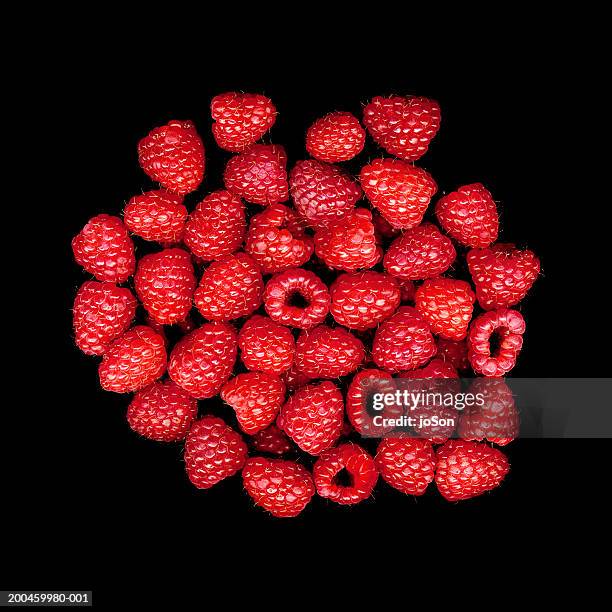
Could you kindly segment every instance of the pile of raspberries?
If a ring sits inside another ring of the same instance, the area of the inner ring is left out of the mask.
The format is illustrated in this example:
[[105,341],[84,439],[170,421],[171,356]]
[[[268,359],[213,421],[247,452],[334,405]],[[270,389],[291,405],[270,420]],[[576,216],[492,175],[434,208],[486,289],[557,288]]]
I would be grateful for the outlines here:
[[[188,212],[183,199],[199,187],[205,176],[205,147],[192,121],[174,120],[153,130],[137,144],[140,167],[160,188],[130,198],[121,217],[103,214],[91,218],[71,243],[76,262],[96,279],[83,282],[74,301],[74,339],[82,353],[100,356],[99,379],[103,390],[134,394],[126,418],[133,431],[154,441],[184,441],[184,461],[190,482],[204,490],[241,471],[245,490],[255,503],[277,517],[298,516],[315,494],[341,504],[356,504],[370,496],[379,478],[406,495],[422,495],[433,480],[444,499],[455,501],[473,497],[498,486],[509,470],[508,459],[493,443],[504,445],[514,437],[496,438],[492,420],[513,407],[502,377],[513,369],[522,345],[525,321],[514,307],[523,299],[539,274],[540,264],[533,252],[498,242],[498,209],[490,192],[480,183],[465,185],[437,199],[434,212],[438,225],[423,219],[438,186],[429,172],[413,164],[425,153],[440,127],[439,103],[423,97],[375,97],[364,107],[362,121],[349,112],[333,112],[315,121],[306,132],[307,159],[295,163],[288,173],[286,152],[281,145],[257,143],[276,122],[277,108],[263,95],[230,92],[216,96],[211,102],[212,134],[219,148],[232,153],[223,172],[225,189],[209,193]],[[455,378],[471,369],[479,377],[496,377],[502,385],[488,412],[462,415],[459,438],[428,431],[414,436],[386,432],[373,457],[366,449],[370,442],[359,437],[369,416],[363,402],[368,380],[392,382],[397,378]],[[339,165],[361,154],[368,134],[388,155],[363,164],[357,178]],[[227,406],[227,421],[211,414],[198,415],[198,402],[219,395]],[[133,237],[153,243],[154,251],[137,259]],[[457,254],[464,255],[469,273],[460,281]],[[173,345],[168,336],[181,335]]]

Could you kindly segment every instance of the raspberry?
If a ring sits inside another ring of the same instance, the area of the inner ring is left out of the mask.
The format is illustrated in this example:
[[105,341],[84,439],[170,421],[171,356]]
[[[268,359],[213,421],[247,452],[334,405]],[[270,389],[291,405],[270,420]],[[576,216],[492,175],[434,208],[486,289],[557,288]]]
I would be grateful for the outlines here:
[[509,470],[509,464],[505,455],[499,450],[482,443],[454,439],[447,442],[436,451],[436,471],[435,480],[438,488],[443,497],[449,501],[456,501],[468,499],[482,494],[499,486]]
[[191,257],[186,251],[176,248],[170,248],[160,252],[147,255],[140,259],[134,279],[136,292],[146,310],[154,321],[161,324],[173,324],[185,319],[191,309],[193,296],[196,284]]
[[254,434],[251,440],[253,448],[257,451],[276,455],[282,455],[290,451],[292,447],[290,440],[275,424],[272,424],[265,429]]
[[312,238],[305,233],[300,220],[291,209],[281,204],[274,204],[253,217],[248,230],[245,249],[259,265],[263,274],[280,272],[293,267],[299,267],[308,261],[313,253],[314,247]]
[[128,408],[127,419],[130,426],[136,433],[152,440],[167,442],[179,441],[185,438],[193,420],[196,418],[198,409],[196,400],[170,380],[163,382],[156,382],[137,392]]
[[497,207],[489,191],[480,182],[460,187],[457,191],[449,193],[438,201],[435,208],[435,212],[439,222],[443,229],[459,242],[470,247],[487,247],[497,239],[499,226]]
[[221,398],[234,409],[241,429],[248,434],[253,434],[268,427],[275,419],[285,398],[285,385],[277,376],[260,372],[251,372],[238,375],[225,384],[221,391]]
[[359,330],[363,330],[377,327],[379,323],[393,314],[400,302],[400,292],[397,282],[391,277],[385,274],[371,271],[362,272],[340,275],[332,285],[330,289],[331,304],[330,311],[334,318],[340,325]]
[[76,262],[99,281],[106,281],[119,284],[124,282],[134,273],[135,267],[134,245],[128,234],[127,229],[119,217],[103,214],[91,218],[72,241],[72,249]]
[[287,328],[264,316],[254,315],[245,322],[238,335],[238,344],[241,351],[242,361],[249,370],[265,372],[269,374],[280,374],[290,369],[293,362],[295,350],[295,342],[291,331]]
[[[475,318],[470,327],[468,338],[468,358],[473,369],[476,373],[489,377],[498,377],[506,375],[514,367],[523,342],[523,334],[525,330],[525,322],[519,311],[502,308],[495,311],[486,312]],[[495,335],[500,343],[496,351],[492,352],[490,338]]]
[[[392,431],[393,427],[375,426],[373,419],[368,410],[372,395],[376,393],[395,393],[394,378],[387,372],[375,369],[365,369],[355,374],[348,388],[346,395],[346,413],[350,423],[358,433],[374,437],[379,437]],[[385,411],[384,417],[388,416]]]
[[507,445],[518,436],[520,423],[512,392],[503,379],[476,378],[471,384],[469,392],[475,395],[482,394],[483,398],[483,405],[475,405],[469,406],[462,412],[459,423],[458,433],[461,438],[467,440],[487,440],[501,446]]
[[330,268],[352,272],[362,268],[371,268],[379,262],[382,256],[382,250],[377,244],[370,210],[356,209],[343,219],[326,228],[319,229],[315,235],[315,249],[317,256],[323,260]]
[[298,161],[291,171],[289,179],[291,196],[299,213],[314,228],[326,227],[335,222],[347,216],[354,208],[356,203],[362,196],[361,187],[343,170],[335,166],[314,160]]
[[405,494],[418,496],[424,494],[430,482],[434,481],[435,455],[432,444],[428,440],[405,437],[383,439],[379,445],[375,460],[376,466],[381,476],[389,485]]
[[172,244],[177,243],[182,239],[185,224],[187,217],[187,210],[183,203],[183,196],[171,193],[164,190],[154,190],[132,197],[124,209],[124,223],[130,231],[146,240]]
[[272,126],[276,119],[277,111],[271,100],[267,97],[259,94],[228,92],[214,97],[210,104],[212,118],[216,121],[212,126],[213,135],[219,147],[232,152],[241,152],[261,138]]
[[183,337],[175,346],[171,354],[168,369],[170,378],[194,397],[201,399],[212,397],[218,393],[231,374],[235,362],[237,350],[237,335],[233,327],[226,323],[207,323]]
[[212,263],[203,273],[199,286],[195,292],[194,299],[197,308],[205,319],[213,321],[227,321],[252,314],[262,304],[263,282],[258,266],[247,253],[239,252]]
[[243,242],[246,230],[246,226],[244,205],[239,198],[224,190],[220,190],[212,193],[199,203],[191,214],[185,227],[184,238],[185,245],[198,257],[205,261],[209,261],[219,259],[234,252],[240,248]]
[[193,485],[200,489],[207,489],[239,471],[244,465],[247,457],[248,449],[241,436],[226,424],[222,419],[212,416],[206,416],[193,423],[186,438],[184,456],[187,474]]
[[377,159],[362,168],[360,175],[361,186],[372,205],[380,211],[385,219],[395,228],[408,229],[415,227],[420,224],[431,199],[437,190],[437,184],[431,175],[422,169],[400,160],[384,158]]
[[290,369],[286,371],[283,375],[283,379],[287,388],[287,390],[292,392],[308,384],[312,379],[311,377],[299,371],[294,363]]
[[[263,297],[265,309],[270,318],[279,323],[302,329],[308,329],[317,325],[324,320],[329,310],[330,297],[326,285],[312,272],[301,269],[290,269],[275,275],[266,284]],[[302,306],[292,304],[298,299],[306,304]]]
[[416,309],[420,312],[424,319],[428,322],[433,333],[447,339],[458,341],[465,338],[472,315],[475,296],[469,284],[464,281],[445,278],[439,278],[425,281],[416,291],[415,302]]
[[[366,451],[356,444],[349,442],[327,450],[320,455],[313,467],[313,477],[317,492],[320,496],[343,505],[349,505],[358,503],[368,498],[374,488],[378,478],[378,473],[373,459]],[[349,484],[342,484],[341,479],[344,474]]]
[[111,343],[104,355],[98,371],[101,386],[105,390],[120,393],[126,393],[135,391],[148,385],[163,375],[166,369],[166,352],[163,338],[149,327],[145,326],[135,326]]
[[476,296],[482,308],[486,310],[512,306],[520,302],[524,298],[539,275],[540,269],[540,261],[533,252],[528,250],[517,250],[513,244],[498,244],[490,248],[470,250],[467,255],[467,262],[476,290]]
[[330,381],[325,381],[318,384],[311,384],[298,389],[287,401],[281,409],[277,424],[302,450],[312,455],[318,455],[336,442],[342,432],[344,406],[342,394],[338,388]]
[[360,153],[365,145],[366,133],[355,116],[347,112],[332,112],[314,122],[307,131],[306,140],[306,149],[311,156],[323,162],[340,162],[350,160]]
[[423,97],[409,96],[405,97],[395,96],[385,97],[377,96],[372,99],[370,103],[365,106],[363,120],[365,126],[375,141],[389,153],[407,161],[413,161],[418,159],[426,153],[429,145],[439,130],[441,118],[439,105],[436,101]]
[[440,337],[437,342],[437,356],[451,365],[458,371],[463,371],[468,370],[470,366],[468,356],[467,341],[462,341],[458,342],[449,340]]
[[385,239],[391,239],[397,237],[402,231],[398,228],[394,228],[380,213],[375,211],[372,216],[373,223],[375,228],[375,234],[379,242]]
[[340,327],[332,328],[325,325],[321,325],[311,330],[302,332],[296,344],[295,363],[298,369],[305,374],[314,378],[334,378],[346,375],[356,370],[365,359],[365,351],[362,342],[349,332]]
[[372,357],[377,366],[391,372],[414,369],[427,363],[436,352],[436,346],[428,325],[416,309],[409,306],[399,308],[393,316],[381,323],[375,335],[372,350]]
[[436,357],[430,361],[427,365],[417,369],[401,373],[400,377],[416,379],[435,379],[458,378],[458,373],[454,366],[450,363]]
[[414,304],[415,299],[416,295],[416,287],[413,281],[408,280],[404,279],[396,278],[396,280],[400,288],[401,294],[401,303],[405,303]]
[[285,201],[289,198],[286,167],[287,158],[284,148],[278,145],[256,145],[251,146],[242,153],[231,158],[227,163],[224,174],[224,180],[227,190],[249,202],[257,204],[268,205]]
[[439,232],[435,225],[428,223],[423,224],[405,232],[392,243],[386,253],[383,261],[385,269],[391,275],[403,280],[422,280],[438,276],[446,271],[456,259],[456,252],[451,241]]
[[202,141],[191,121],[181,121],[173,120],[166,125],[154,129],[138,143],[138,153],[140,166],[151,179],[158,182],[166,189],[182,196],[197,189],[204,177],[205,161],[205,153]]
[[276,517],[294,517],[301,513],[308,504],[316,491],[310,473],[302,466],[295,462],[278,459],[267,459],[263,457],[252,457],[247,460],[242,472],[243,482],[247,492],[257,505],[262,507]]
[[73,326],[76,346],[87,355],[102,355],[107,349],[109,344],[129,328],[135,316],[137,302],[131,291],[126,288],[120,288],[111,283],[102,283],[95,281],[87,281],[80,288],[75,298],[73,309]]

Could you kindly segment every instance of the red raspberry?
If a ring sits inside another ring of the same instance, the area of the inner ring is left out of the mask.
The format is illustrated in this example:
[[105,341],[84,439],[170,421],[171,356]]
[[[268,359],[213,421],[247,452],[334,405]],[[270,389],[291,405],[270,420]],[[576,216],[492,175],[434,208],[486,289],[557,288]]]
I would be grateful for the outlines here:
[[415,308],[408,306],[399,308],[393,316],[381,323],[375,335],[372,350],[372,357],[377,366],[391,372],[414,369],[427,363],[436,352],[436,346],[428,325]]
[[134,273],[135,265],[134,246],[127,229],[119,217],[102,214],[92,218],[72,240],[72,249],[76,262],[99,281],[106,281],[114,283],[123,283]]
[[[486,312],[475,318],[470,327],[468,338],[468,358],[473,369],[476,373],[489,377],[500,377],[505,375],[514,367],[523,342],[523,334],[525,330],[525,322],[519,311],[502,308],[495,311]],[[495,334],[499,341],[499,345],[492,355],[490,338]]]
[[[324,320],[329,310],[330,299],[328,290],[324,283],[312,272],[301,269],[290,269],[275,275],[266,284],[263,298],[265,309],[270,318],[279,323],[302,329],[308,329],[317,325]],[[300,299],[305,305],[294,305],[295,301],[299,304]]]
[[496,204],[488,190],[480,182],[460,187],[457,191],[449,193],[438,201],[435,208],[435,212],[439,222],[443,229],[459,242],[469,247],[487,247],[497,239],[499,227],[499,222]]
[[302,466],[295,462],[278,459],[267,459],[263,457],[252,457],[247,460],[242,475],[245,488],[256,505],[260,506],[276,517],[294,517],[300,514],[310,501],[315,492],[315,488],[310,473]]
[[246,230],[245,209],[241,200],[227,191],[221,190],[212,193],[199,203],[191,214],[185,227],[184,238],[185,245],[198,257],[205,261],[209,261],[219,259],[234,252],[240,248],[243,242]]
[[278,428],[276,424],[272,424],[265,429],[254,434],[251,440],[253,448],[257,451],[276,455],[282,455],[290,451],[292,447],[290,439]]
[[264,316],[254,315],[245,322],[238,335],[238,344],[240,348],[242,361],[249,370],[265,372],[269,374],[280,374],[290,369],[293,362],[295,350],[295,342],[291,331],[287,328]]
[[416,293],[417,288],[413,282],[409,280],[397,278],[395,279],[400,287],[401,295],[401,303],[407,303],[414,304]]
[[394,227],[404,229],[410,229],[420,224],[431,199],[437,190],[437,184],[431,175],[426,171],[404,161],[387,158],[377,159],[362,168],[360,175],[361,186],[372,205],[378,209],[386,220]]
[[218,393],[231,374],[235,362],[237,350],[237,334],[233,327],[226,323],[206,323],[182,338],[175,346],[171,354],[168,369],[170,378],[194,397],[201,399],[212,397]]
[[387,411],[383,414],[377,412],[371,415],[368,409],[373,393],[394,393],[396,389],[393,377],[387,372],[375,369],[365,369],[355,374],[348,388],[346,396],[346,413],[351,424],[358,433],[373,437],[379,437],[392,431],[393,427],[375,426],[373,416],[379,414],[384,417],[388,417]]
[[[458,380],[458,373],[452,365],[440,359],[435,358],[423,367],[415,370],[399,373],[397,384],[401,390],[408,390],[436,394],[458,394],[461,390],[461,385]],[[414,420],[415,424],[412,428],[420,437],[425,438],[435,444],[442,444],[451,437],[456,429],[459,418],[459,412],[454,407],[445,405],[441,399],[433,403],[421,404],[413,408],[410,413]],[[415,379],[420,381],[416,384],[402,383],[400,379],[408,380]],[[420,382],[429,379],[428,383]]]
[[352,272],[362,268],[371,268],[379,262],[382,256],[382,249],[377,245],[371,211],[360,208],[351,212],[348,216],[326,228],[319,229],[315,235],[315,249],[317,256],[325,262],[331,269],[339,269]]
[[185,438],[193,420],[197,417],[197,400],[193,398],[171,380],[167,380],[163,382],[156,382],[137,392],[128,408],[127,419],[130,426],[135,432],[147,438],[158,441],[169,442],[179,441]]
[[416,291],[415,304],[417,309],[428,323],[433,333],[447,339],[458,341],[466,337],[473,310],[475,296],[469,284],[464,281],[445,278],[438,278],[425,281]]
[[287,388],[287,390],[292,392],[308,384],[312,379],[311,377],[299,371],[294,363],[290,369],[286,371],[283,375],[283,379]]
[[154,190],[132,197],[124,209],[124,223],[130,231],[146,240],[164,243],[178,243],[182,238],[187,215],[187,210],[183,203],[183,196],[171,193],[164,190]]
[[361,188],[344,170],[335,166],[314,160],[304,160],[296,163],[291,172],[289,178],[291,194],[297,210],[314,229],[325,227],[347,216],[354,208],[356,203],[362,196]]
[[196,284],[191,257],[186,251],[176,248],[170,248],[160,252],[147,255],[140,259],[134,279],[136,292],[146,310],[150,315],[152,319],[161,324],[173,324],[185,319],[192,307],[192,301]]
[[409,96],[405,97],[395,96],[385,97],[377,96],[372,99],[370,103],[365,106],[363,120],[364,124],[375,141],[389,153],[408,161],[414,161],[425,154],[429,145],[439,130],[441,118],[439,105],[436,101],[423,97]]
[[342,432],[344,406],[342,394],[338,388],[330,381],[325,381],[318,384],[311,384],[298,389],[287,401],[281,409],[277,424],[302,450],[312,455],[318,455],[336,442]]
[[509,463],[507,457],[499,450],[482,443],[454,439],[447,442],[436,451],[436,471],[435,480],[438,488],[443,497],[449,501],[456,501],[468,499],[482,494],[497,487],[509,471]]
[[126,288],[120,288],[111,283],[102,283],[95,281],[87,281],[80,288],[75,298],[73,309],[73,326],[75,337],[75,342],[79,349],[88,355],[101,355],[106,351],[110,342],[122,334],[130,327],[136,312],[137,302],[131,291]]
[[98,370],[101,387],[105,390],[120,393],[128,393],[143,388],[162,376],[166,369],[166,363],[167,357],[163,338],[149,327],[145,326],[135,326],[113,342],[105,353]]
[[286,167],[287,159],[284,147],[277,145],[255,145],[251,146],[242,153],[231,158],[227,163],[224,174],[225,187],[231,192],[249,202],[264,205],[269,205],[285,201],[289,198]]
[[[350,505],[358,503],[368,498],[375,486],[378,478],[378,473],[374,461],[370,455],[358,445],[351,442],[347,442],[335,448],[328,449],[321,454],[315,463],[313,469],[313,477],[317,492],[320,496],[343,505]],[[346,476],[347,484],[343,484],[341,480],[342,476]]]
[[359,330],[363,330],[377,327],[379,323],[392,315],[400,303],[400,290],[398,284],[391,276],[381,273],[370,271],[360,272],[340,275],[332,285],[330,289],[331,304],[330,311],[334,318],[340,325]]
[[428,440],[405,437],[397,437],[381,440],[375,459],[376,466],[381,476],[389,485],[405,494],[418,496],[424,494],[429,484],[434,479],[435,461],[435,455],[432,444]]
[[498,244],[490,248],[470,250],[467,255],[467,263],[474,282],[479,303],[483,309],[490,310],[495,308],[512,306],[518,303],[524,298],[539,275],[540,269],[540,261],[533,252],[528,250],[517,250],[513,244]]
[[341,327],[331,328],[325,325],[321,325],[311,330],[302,332],[296,344],[295,363],[297,368],[305,374],[314,378],[334,378],[346,375],[356,370],[365,359],[365,350],[361,341]]
[[242,252],[238,252],[211,263],[209,267],[203,273],[199,286],[195,292],[194,299],[197,308],[205,319],[213,321],[227,321],[252,314],[262,304],[263,282],[259,268],[250,256]]
[[239,433],[230,428],[222,419],[212,416],[206,416],[193,423],[186,438],[184,456],[187,474],[193,485],[200,489],[207,489],[239,471],[244,465],[247,458],[248,450],[246,445]]
[[379,213],[375,211],[372,216],[376,236],[378,241],[381,241],[385,239],[391,239],[397,237],[401,232],[400,228],[395,228]]
[[275,420],[285,398],[285,385],[278,376],[259,372],[241,373],[226,383],[221,391],[221,398],[234,409],[241,429],[248,434],[253,434],[266,428]]
[[274,204],[252,218],[248,230],[245,249],[259,265],[263,274],[279,272],[294,267],[299,267],[308,261],[313,253],[314,247],[312,238],[305,233],[300,220],[291,209],[281,204]]
[[518,436],[520,427],[519,416],[516,408],[512,391],[502,379],[476,378],[470,386],[469,392],[475,395],[482,394],[484,404],[468,406],[462,413],[459,422],[458,435],[465,440],[487,440],[501,446],[507,445]]
[[264,95],[232,92],[228,92],[214,97],[211,102],[211,117],[216,121],[212,126],[213,135],[219,147],[232,152],[241,152],[261,138],[275,123],[277,112],[275,107],[270,99]]
[[463,341],[457,342],[449,340],[440,337],[437,342],[437,356],[452,365],[457,371],[464,371],[470,368],[468,357],[467,341]]
[[391,244],[384,258],[384,266],[387,272],[393,276],[405,280],[422,280],[438,276],[446,271],[456,259],[456,252],[450,239],[440,233],[435,225],[428,223],[423,224],[405,232]]
[[358,119],[352,114],[347,112],[332,112],[317,120],[308,129],[306,137],[306,149],[311,156],[323,162],[338,162],[350,160],[360,153],[365,145],[366,135],[365,131],[361,126]]
[[158,182],[167,190],[181,195],[189,193],[198,188],[204,176],[205,162],[205,153],[202,141],[191,121],[181,121],[173,120],[166,125],[154,129],[138,143],[138,153],[140,166],[151,179]]

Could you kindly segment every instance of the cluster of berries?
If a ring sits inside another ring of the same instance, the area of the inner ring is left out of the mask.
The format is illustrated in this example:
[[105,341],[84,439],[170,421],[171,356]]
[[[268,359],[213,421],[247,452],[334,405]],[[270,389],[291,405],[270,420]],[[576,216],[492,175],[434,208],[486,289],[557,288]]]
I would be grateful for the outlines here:
[[[366,130],[352,113],[334,112],[316,121],[306,132],[306,149],[312,158],[297,162],[289,172],[283,146],[257,143],[276,121],[276,106],[264,95],[225,93],[211,100],[212,132],[218,147],[235,154],[225,163],[224,189],[208,194],[189,213],[183,199],[199,187],[205,175],[205,147],[192,121],[172,121],[151,131],[138,145],[139,165],[161,188],[131,197],[121,217],[102,214],[90,219],[71,243],[76,261],[97,280],[87,280],[78,291],[73,308],[75,344],[87,355],[100,355],[99,378],[103,390],[135,394],[126,412],[130,428],[149,439],[169,442],[185,440],[184,457],[188,477],[196,487],[206,489],[241,470],[246,491],[257,505],[282,518],[299,514],[315,494],[341,504],[354,504],[369,497],[379,477],[396,489],[410,495],[422,495],[432,480],[447,500],[467,499],[498,486],[510,467],[504,454],[489,442],[508,443],[474,418],[462,427],[463,440],[426,432],[420,437],[386,434],[374,456],[348,437],[362,432],[368,380],[393,382],[395,375],[417,378],[452,378],[469,368],[482,377],[502,377],[513,368],[521,348],[525,322],[514,306],[522,300],[539,274],[539,261],[532,252],[497,242],[499,224],[496,203],[483,184],[465,185],[437,200],[434,213],[441,228],[422,220],[438,186],[430,173],[412,163],[423,155],[440,127],[440,108],[435,101],[420,97],[376,97],[364,107],[363,124],[375,142],[390,155],[363,165],[357,179],[337,164],[357,157],[366,143]],[[198,401],[218,396],[235,411],[235,429],[213,414],[198,417]],[[458,248],[465,251],[472,283],[452,277]],[[131,234],[157,247],[138,259]],[[172,347],[165,326],[183,335]],[[301,463],[284,457],[301,452]],[[134,324],[140,302],[142,320]],[[476,301],[483,312],[473,316]],[[310,470],[307,456],[316,458]]]

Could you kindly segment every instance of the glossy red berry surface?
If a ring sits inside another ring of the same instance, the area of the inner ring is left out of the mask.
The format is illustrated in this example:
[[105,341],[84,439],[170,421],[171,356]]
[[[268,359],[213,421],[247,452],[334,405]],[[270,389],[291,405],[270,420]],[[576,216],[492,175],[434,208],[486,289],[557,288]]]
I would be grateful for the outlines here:
[[288,436],[273,423],[265,429],[258,432],[252,436],[251,441],[252,446],[256,451],[280,456],[285,454],[292,450],[292,444]]
[[275,121],[277,113],[276,109],[269,97],[259,94],[228,92],[216,96],[212,99],[210,107],[213,120],[212,133],[219,147],[232,152],[240,152],[256,142],[271,128]]
[[184,459],[188,478],[197,489],[207,489],[238,472],[244,466],[248,453],[248,449],[242,437],[221,419],[213,416],[205,416],[192,424],[185,442]]
[[437,133],[440,127],[441,117],[439,104],[434,100],[423,97],[411,96],[392,96],[388,97],[376,96],[365,106],[363,117],[364,124],[375,141],[390,154],[409,161],[413,161],[425,154],[430,143]]
[[137,433],[152,440],[167,442],[172,442],[184,439],[193,421],[197,415],[197,400],[191,396],[172,381],[167,380],[163,382],[156,382],[137,392],[128,408],[127,415],[127,420],[131,428]]
[[310,473],[301,465],[293,461],[287,461],[280,459],[269,459],[262,457],[252,457],[247,460],[242,473],[244,487],[256,505],[261,507],[274,516],[279,518],[294,517],[300,514],[309,503],[315,492],[315,488]]
[[163,126],[154,129],[138,143],[138,156],[140,165],[146,174],[153,180],[160,183],[167,190],[181,195],[189,193],[198,188],[204,176],[205,164],[205,153],[203,143],[192,122],[174,120]]
[[135,261],[134,246],[127,229],[119,217],[102,214],[92,218],[72,240],[72,249],[76,262],[99,281],[106,281],[119,284],[125,282],[135,271]]
[[228,321],[252,314],[262,304],[263,282],[262,277],[258,266],[250,256],[242,252],[238,252],[211,263],[203,274],[199,285],[194,295],[194,303],[204,318],[211,321]]
[[[320,496],[343,505],[349,505],[358,503],[370,497],[378,478],[378,472],[373,459],[366,451],[356,444],[349,442],[327,450],[320,455],[314,465],[313,476],[317,492]],[[345,483],[339,478],[343,473],[346,477]]]
[[135,297],[129,289],[118,287],[111,283],[103,283],[95,281],[86,281],[80,288],[76,295],[73,307],[73,326],[75,342],[79,349],[88,355],[101,355],[106,351],[110,343],[130,327],[135,315],[137,304]]
[[332,112],[314,122],[307,131],[306,138],[306,149],[311,156],[321,161],[334,163],[350,160],[361,152],[364,146],[366,138],[366,133],[355,116],[347,112]]
[[437,189],[437,185],[434,179],[427,171],[400,160],[384,158],[377,159],[362,168],[360,175],[361,185],[368,199],[372,204],[394,228],[409,229],[419,225],[430,202]]
[[330,298],[327,287],[313,272],[299,268],[284,271],[273,276],[266,284],[263,297],[265,309],[271,319],[281,324],[302,329],[309,329],[321,323],[325,318],[329,310]]

